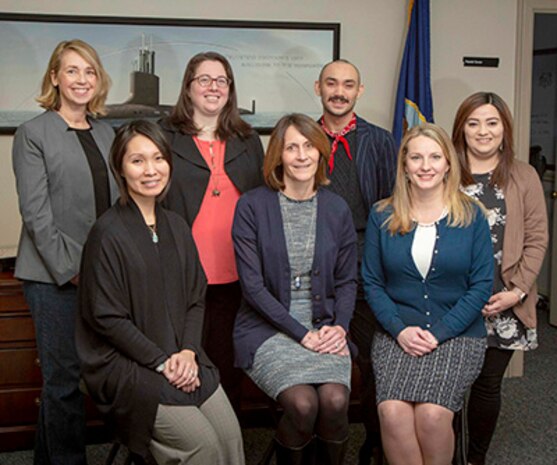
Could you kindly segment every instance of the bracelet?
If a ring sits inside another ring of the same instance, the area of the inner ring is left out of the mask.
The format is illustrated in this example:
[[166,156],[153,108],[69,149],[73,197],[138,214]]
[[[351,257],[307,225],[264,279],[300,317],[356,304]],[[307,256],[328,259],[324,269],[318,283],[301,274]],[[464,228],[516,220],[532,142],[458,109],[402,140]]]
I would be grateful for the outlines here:
[[165,368],[165,361],[157,366],[155,370],[157,373],[161,373],[164,372]]

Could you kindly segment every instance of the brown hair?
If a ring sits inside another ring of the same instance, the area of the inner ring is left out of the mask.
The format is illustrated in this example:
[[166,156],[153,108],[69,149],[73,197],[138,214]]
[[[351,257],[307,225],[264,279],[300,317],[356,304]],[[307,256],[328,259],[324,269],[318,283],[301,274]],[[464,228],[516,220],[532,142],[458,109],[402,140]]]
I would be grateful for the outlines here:
[[189,90],[198,68],[200,64],[206,61],[216,61],[221,63],[225,70],[226,75],[230,80],[228,100],[218,117],[218,122],[216,130],[216,134],[219,139],[225,140],[233,136],[237,136],[243,138],[247,138],[252,131],[251,126],[242,119],[238,109],[235,82],[231,65],[225,57],[216,52],[209,51],[200,53],[191,58],[188,63],[185,70],[180,93],[178,100],[168,120],[173,125],[181,130],[184,134],[195,135],[199,132],[199,128],[195,124],[193,119],[194,113],[193,105],[189,94]]
[[503,135],[502,148],[500,151],[498,164],[491,178],[491,184],[501,187],[505,186],[508,180],[510,169],[514,159],[513,138],[513,121],[511,113],[508,107],[502,98],[496,94],[491,92],[478,92],[471,95],[462,102],[457,111],[453,124],[452,139],[458,156],[462,171],[462,185],[465,186],[475,183],[470,171],[467,156],[467,146],[464,129],[470,114],[480,107],[487,104],[494,106],[497,110],[501,119],[503,127]]
[[263,169],[264,180],[268,187],[274,190],[281,190],[285,188],[284,179],[284,175],[282,163],[282,156],[284,149],[284,140],[286,131],[291,127],[295,128],[319,151],[320,155],[317,171],[315,175],[315,188],[329,184],[326,174],[326,169],[330,154],[330,143],[327,137],[318,123],[311,118],[305,115],[297,113],[293,113],[284,116],[278,121],[271,135],[264,160]]
[[111,170],[119,189],[120,197],[120,204],[124,205],[128,203],[129,199],[129,195],[126,181],[122,174],[122,166],[129,142],[136,136],[141,135],[147,138],[154,143],[169,166],[169,181],[163,190],[157,197],[157,201],[162,201],[166,195],[169,189],[173,166],[172,161],[171,149],[162,131],[158,125],[152,122],[144,120],[134,120],[120,127],[117,132],[111,148],[109,161]]
[[439,126],[428,122],[418,126],[413,127],[407,131],[402,140],[398,155],[396,181],[393,195],[379,203],[378,210],[383,211],[388,207],[392,207],[392,212],[385,223],[392,234],[405,234],[413,230],[414,224],[411,216],[412,202],[412,189],[405,173],[406,160],[408,153],[408,146],[410,141],[420,136],[426,137],[436,142],[440,147],[449,165],[449,169],[444,180],[444,193],[445,201],[448,211],[448,225],[454,227],[469,225],[473,218],[474,211],[472,207],[474,203],[470,198],[460,191],[461,178],[459,161],[452,143],[447,133]]
[[63,54],[69,51],[74,51],[90,65],[94,68],[97,76],[97,84],[93,98],[87,103],[87,112],[94,116],[106,114],[105,103],[111,84],[111,79],[105,70],[95,49],[85,42],[77,39],[67,41],[63,41],[58,44],[51,55],[47,68],[42,80],[41,94],[36,100],[42,108],[49,110],[56,111],[60,109],[61,104],[61,100],[58,87],[52,83],[52,74],[57,75],[60,71]]

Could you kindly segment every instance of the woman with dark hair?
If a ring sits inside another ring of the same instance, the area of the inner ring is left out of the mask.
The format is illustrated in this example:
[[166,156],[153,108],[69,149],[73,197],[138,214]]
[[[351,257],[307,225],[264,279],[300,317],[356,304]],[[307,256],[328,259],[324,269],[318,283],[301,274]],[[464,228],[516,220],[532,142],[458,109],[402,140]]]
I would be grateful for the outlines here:
[[232,329],[241,298],[231,236],[232,220],[236,203],[241,194],[262,184],[263,149],[258,136],[239,115],[234,77],[229,62],[215,51],[196,54],[189,62],[185,71],[180,96],[171,116],[161,124],[173,152],[174,168],[171,186],[164,205],[184,217],[190,226],[208,282],[203,337],[203,345],[209,356],[218,365],[223,386],[235,408],[239,406],[241,372],[233,368]]
[[[346,336],[355,305],[357,270],[356,236],[350,210],[342,198],[320,186],[327,185],[326,169],[330,148],[328,139],[317,123],[305,115],[293,114],[281,118],[272,133],[264,163],[265,186],[244,194],[238,203],[233,226],[233,237],[241,285],[248,306],[242,307],[237,317],[234,332],[236,362],[265,393],[277,401],[284,410],[276,432],[277,464],[312,464],[315,453],[319,464],[342,464],[348,437],[348,415],[351,363]],[[318,443],[315,451],[314,434]]]
[[85,445],[85,415],[82,395],[79,389],[79,365],[74,342],[75,319],[77,310],[77,290],[79,266],[83,245],[92,224],[111,204],[116,195],[116,185],[109,174],[107,159],[114,132],[110,126],[96,119],[104,110],[104,105],[110,86],[110,79],[103,67],[96,51],[85,42],[75,39],[60,42],[53,52],[43,77],[41,94],[36,100],[47,111],[18,127],[13,144],[13,165],[23,224],[16,263],[15,276],[23,281],[23,290],[33,318],[43,382],[35,446],[34,463],[79,465],[86,464]]
[[395,188],[392,196],[376,204],[368,220],[362,273],[366,297],[383,330],[375,333],[372,350],[377,389],[377,399],[383,445],[389,465],[450,465],[453,456],[454,440],[452,425],[454,413],[462,408],[465,393],[480,372],[485,352],[485,332],[481,312],[490,295],[493,271],[490,236],[487,221],[479,205],[460,191],[460,171],[457,157],[448,135],[438,125],[424,124],[408,130],[401,143]]
[[242,438],[237,419],[218,381],[218,372],[201,347],[201,339],[206,281],[189,228],[183,218],[159,205],[167,190],[172,170],[171,151],[159,126],[145,121],[134,121],[122,127],[117,133],[111,152],[111,168],[120,188],[120,200],[96,222],[88,238],[81,267],[80,310],[77,323],[76,344],[82,364],[82,375],[89,392],[101,412],[108,417],[119,438],[135,454],[146,457],[148,450],[159,464],[244,464]]
[[464,192],[483,203],[487,210],[493,245],[493,259],[495,267],[493,294],[482,310],[488,335],[488,347],[482,371],[472,387],[468,407],[469,448],[467,461],[473,465],[484,465],[487,451],[496,426],[501,400],[500,390],[503,375],[515,350],[534,350],[538,344],[536,330],[536,309],[537,295],[536,280],[544,258],[548,240],[546,210],[543,190],[535,169],[526,163],[514,158],[512,116],[506,104],[498,95],[488,92],[478,92],[465,99],[457,111],[453,127],[453,140],[459,159],[462,171],[462,184]]

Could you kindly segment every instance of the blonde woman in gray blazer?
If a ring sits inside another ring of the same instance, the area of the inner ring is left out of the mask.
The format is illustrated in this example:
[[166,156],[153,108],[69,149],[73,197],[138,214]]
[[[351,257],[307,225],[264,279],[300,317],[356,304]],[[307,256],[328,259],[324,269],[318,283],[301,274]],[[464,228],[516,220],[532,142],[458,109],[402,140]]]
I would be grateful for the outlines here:
[[17,128],[13,147],[13,164],[23,224],[16,263],[15,276],[23,281],[24,292],[33,317],[43,381],[35,447],[35,464],[86,464],[83,400],[78,387],[80,374],[74,340],[78,276],[83,244],[93,223],[113,202],[117,190],[108,168],[107,158],[114,135],[112,128],[106,124],[95,120],[95,116],[103,112],[110,81],[94,49],[80,40],[62,41],[54,50],[43,78],[41,96],[36,100],[47,111]]

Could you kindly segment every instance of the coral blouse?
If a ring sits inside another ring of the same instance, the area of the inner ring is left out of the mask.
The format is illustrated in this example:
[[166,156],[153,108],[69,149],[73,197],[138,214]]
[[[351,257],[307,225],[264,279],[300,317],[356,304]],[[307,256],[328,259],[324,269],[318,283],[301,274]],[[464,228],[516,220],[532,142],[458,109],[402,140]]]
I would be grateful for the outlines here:
[[212,173],[198,214],[193,224],[192,231],[193,237],[197,247],[201,263],[206,275],[208,284],[224,284],[237,281],[238,277],[231,234],[234,212],[240,193],[234,185],[224,170],[224,159],[226,142],[218,140],[208,141],[193,137],[195,143]]

